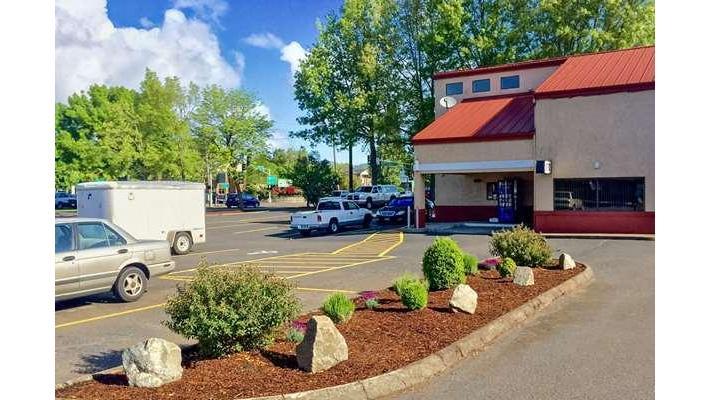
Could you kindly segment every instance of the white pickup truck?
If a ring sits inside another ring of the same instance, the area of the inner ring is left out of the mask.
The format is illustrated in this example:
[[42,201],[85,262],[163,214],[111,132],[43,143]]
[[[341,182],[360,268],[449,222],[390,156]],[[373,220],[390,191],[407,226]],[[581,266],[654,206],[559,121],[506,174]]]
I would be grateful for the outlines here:
[[304,236],[308,236],[314,230],[326,230],[331,233],[335,233],[345,226],[361,225],[364,227],[369,227],[373,217],[370,210],[359,207],[354,201],[346,200],[341,200],[334,198],[326,198],[319,201],[315,211],[307,211],[294,213],[290,219],[290,224],[291,228],[296,229]]

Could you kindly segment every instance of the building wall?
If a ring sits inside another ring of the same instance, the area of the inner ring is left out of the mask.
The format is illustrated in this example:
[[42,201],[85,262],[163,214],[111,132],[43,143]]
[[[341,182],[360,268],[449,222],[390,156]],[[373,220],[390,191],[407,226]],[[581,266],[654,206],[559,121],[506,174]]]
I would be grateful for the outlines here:
[[420,163],[462,162],[477,161],[506,160],[528,160],[533,159],[534,149],[534,141],[530,139],[516,140],[479,142],[444,143],[424,144],[418,144],[414,146],[415,159]]
[[[447,110],[439,104],[439,100],[446,95],[446,84],[458,82],[463,82],[463,94],[451,96],[459,101],[469,98],[483,97],[530,92],[536,88],[558,68],[558,66],[549,66],[551,67],[534,68],[515,71],[508,71],[469,76],[465,76],[442,79],[435,80],[435,118],[440,116]],[[520,87],[516,89],[508,89],[504,90],[500,89],[500,78],[504,76],[511,76],[513,75],[519,75]],[[480,79],[490,79],[490,91],[477,93],[472,93],[472,81]]]
[[[653,233],[655,201],[654,186],[655,173],[654,160],[654,90],[554,99],[537,99],[535,110],[536,132],[535,140],[535,158],[552,160],[552,175],[535,174],[534,223],[539,230],[550,232],[603,232],[626,233]],[[645,189],[645,212],[606,212],[554,211],[554,178],[589,178],[593,177],[644,177]],[[594,162],[599,162],[599,168],[594,167]]]

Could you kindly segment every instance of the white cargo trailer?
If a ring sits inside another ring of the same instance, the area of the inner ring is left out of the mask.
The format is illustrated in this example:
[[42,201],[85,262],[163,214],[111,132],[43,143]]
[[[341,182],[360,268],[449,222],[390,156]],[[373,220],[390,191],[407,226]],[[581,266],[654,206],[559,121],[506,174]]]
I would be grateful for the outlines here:
[[158,181],[109,181],[103,182],[80,183],[76,187],[78,216],[108,219],[138,239],[168,240],[175,254],[185,254],[192,250],[193,244],[206,242],[205,221],[204,184],[188,182]]

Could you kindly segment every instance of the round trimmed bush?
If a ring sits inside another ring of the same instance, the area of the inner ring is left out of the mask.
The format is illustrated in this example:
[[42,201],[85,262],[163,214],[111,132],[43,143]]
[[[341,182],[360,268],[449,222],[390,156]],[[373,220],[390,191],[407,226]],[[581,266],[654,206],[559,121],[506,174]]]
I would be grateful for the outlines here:
[[423,258],[422,265],[424,276],[429,282],[430,288],[434,290],[440,290],[449,288],[461,283],[464,283],[466,278],[465,274],[464,263],[461,250],[455,241],[450,238],[437,237],[433,242],[425,251]]
[[397,278],[393,283],[393,288],[396,293],[400,296],[404,287],[410,283],[418,281],[419,279],[418,277],[411,273],[406,272]]
[[342,293],[338,292],[328,296],[328,297],[323,304],[322,309],[324,312],[334,323],[339,324],[348,321],[352,316],[355,309],[355,303]]
[[478,272],[478,258],[470,254],[464,254],[463,256],[464,268],[466,274],[469,275],[476,275]]
[[509,258],[505,258],[498,266],[497,264],[497,270],[502,278],[510,276],[513,276],[516,270],[517,266],[513,259]]
[[428,286],[427,282],[420,280],[417,281],[409,282],[402,288],[401,299],[402,303],[410,310],[417,310],[425,308],[427,306],[428,296]]
[[283,325],[294,319],[300,311],[301,307],[298,299],[294,293],[294,285],[281,277],[261,273],[257,268],[244,266],[236,268],[210,268],[203,265],[198,268],[194,280],[187,284],[179,286],[177,292],[167,300],[165,311],[170,319],[163,322],[169,329],[187,338],[199,340],[199,349],[204,356],[217,357],[234,352],[263,348],[270,344]]
[[504,258],[511,258],[517,265],[533,267],[543,265],[552,258],[552,250],[543,236],[528,228],[518,225],[511,229],[499,231],[494,233],[490,242],[490,251],[492,255]]

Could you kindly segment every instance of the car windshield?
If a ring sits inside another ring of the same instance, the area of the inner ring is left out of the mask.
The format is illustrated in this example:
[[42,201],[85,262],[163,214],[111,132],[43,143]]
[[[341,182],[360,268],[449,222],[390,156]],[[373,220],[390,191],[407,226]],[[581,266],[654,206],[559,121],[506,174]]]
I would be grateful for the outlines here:
[[370,186],[361,186],[356,189],[356,192],[363,192],[368,193],[372,192],[372,187]]
[[248,193],[243,193],[242,196],[243,199],[252,199],[253,197],[254,196]]
[[412,206],[413,204],[413,198],[411,197],[399,197],[401,198],[396,198],[392,200],[388,203],[388,206],[395,207],[405,207]]

